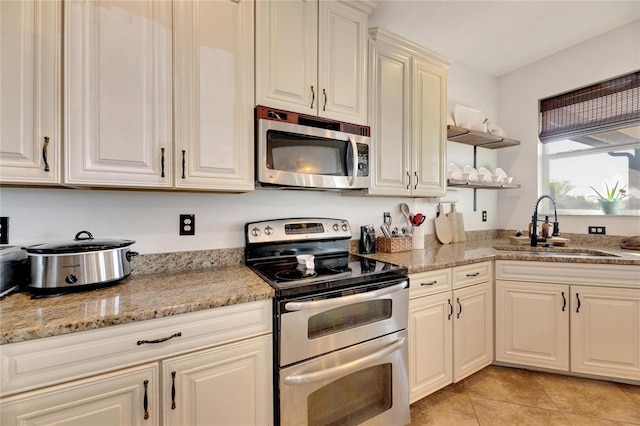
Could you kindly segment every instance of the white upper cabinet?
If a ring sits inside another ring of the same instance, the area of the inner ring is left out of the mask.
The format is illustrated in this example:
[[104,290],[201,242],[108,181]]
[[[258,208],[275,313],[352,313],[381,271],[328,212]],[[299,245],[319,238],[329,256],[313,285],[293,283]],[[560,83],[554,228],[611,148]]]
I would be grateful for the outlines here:
[[428,197],[443,196],[446,192],[445,168],[446,152],[446,69],[450,63],[448,59],[382,29],[370,29],[369,60],[369,112],[372,125],[371,134],[374,146],[374,166],[372,170],[372,186],[368,192],[373,195]]
[[71,1],[65,3],[65,73],[64,84],[66,164],[65,183],[72,185],[107,186],[170,187],[172,180],[172,105],[171,34],[172,30],[171,1],[97,1]]
[[360,124],[367,124],[367,91],[366,80],[367,50],[366,46],[368,14],[373,10],[373,3],[366,1],[333,1],[298,0],[294,1],[257,1],[256,13],[256,104]]
[[60,131],[61,33],[62,29],[61,6],[60,1],[46,0],[39,1],[3,0],[0,5],[0,103],[0,183],[47,185],[61,183],[60,157],[61,149]]
[[175,187],[187,189],[212,189],[230,191],[248,191],[254,189],[253,168],[253,109],[254,105],[253,14],[253,2],[248,0],[238,2],[230,0],[218,1],[175,1],[174,6],[174,55],[175,89],[174,108],[176,141],[175,146]]

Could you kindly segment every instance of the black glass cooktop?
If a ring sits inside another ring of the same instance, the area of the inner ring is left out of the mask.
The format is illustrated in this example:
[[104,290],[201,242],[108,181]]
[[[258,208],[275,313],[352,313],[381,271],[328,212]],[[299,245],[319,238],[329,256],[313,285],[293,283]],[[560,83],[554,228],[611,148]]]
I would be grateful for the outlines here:
[[389,279],[406,278],[408,269],[397,265],[349,254],[333,254],[331,255],[316,256],[314,260],[314,269],[308,269],[303,265],[298,264],[295,258],[273,261],[257,262],[249,266],[271,285],[276,291],[276,296],[298,295],[343,288],[364,283]]

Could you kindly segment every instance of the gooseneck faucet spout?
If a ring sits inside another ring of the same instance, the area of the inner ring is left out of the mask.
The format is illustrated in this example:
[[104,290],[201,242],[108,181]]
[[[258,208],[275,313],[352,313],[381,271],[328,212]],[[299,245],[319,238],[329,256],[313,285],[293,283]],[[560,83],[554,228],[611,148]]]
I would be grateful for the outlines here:
[[546,242],[546,239],[538,239],[537,231],[538,213],[538,208],[539,204],[543,199],[548,198],[552,202],[554,209],[554,214],[555,218],[553,224],[553,231],[552,236],[559,236],[559,226],[557,214],[557,208],[556,203],[554,198],[546,194],[539,197],[536,202],[532,218],[531,246],[532,247],[536,247],[538,244],[538,242]]

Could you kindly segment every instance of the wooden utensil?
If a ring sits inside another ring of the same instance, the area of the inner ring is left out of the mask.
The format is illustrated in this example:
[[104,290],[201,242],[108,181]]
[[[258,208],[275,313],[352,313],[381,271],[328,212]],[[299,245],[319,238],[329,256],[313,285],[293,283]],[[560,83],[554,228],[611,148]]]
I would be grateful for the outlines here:
[[455,203],[451,203],[451,210],[448,215],[451,220],[452,232],[452,242],[462,242],[466,241],[466,236],[464,226],[463,214],[457,211]]
[[443,244],[447,244],[451,243],[452,239],[452,235],[451,220],[444,212],[441,205],[439,203],[438,208],[438,212],[436,218],[434,219],[435,231],[437,239]]

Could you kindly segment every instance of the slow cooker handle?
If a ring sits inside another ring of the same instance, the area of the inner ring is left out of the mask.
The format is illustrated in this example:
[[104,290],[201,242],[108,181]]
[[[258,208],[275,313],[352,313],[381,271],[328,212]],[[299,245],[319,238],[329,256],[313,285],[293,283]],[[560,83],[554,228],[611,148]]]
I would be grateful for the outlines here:
[[[77,241],[86,240],[90,240],[94,239],[93,235],[88,231],[80,231],[75,235],[74,240]],[[82,238],[80,237],[82,234],[86,234],[87,236]]]
[[126,254],[126,258],[130,263],[132,259],[132,258],[138,256],[139,254],[138,252],[130,251],[129,250]]

